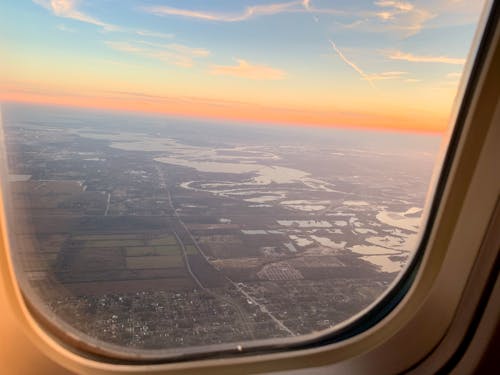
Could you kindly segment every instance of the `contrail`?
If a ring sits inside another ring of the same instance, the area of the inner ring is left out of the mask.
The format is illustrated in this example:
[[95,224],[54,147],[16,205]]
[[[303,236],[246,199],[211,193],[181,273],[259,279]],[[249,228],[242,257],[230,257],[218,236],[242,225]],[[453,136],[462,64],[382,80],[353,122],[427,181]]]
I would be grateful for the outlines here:
[[331,45],[334,50],[344,62],[355,70],[364,80],[368,81],[370,85],[374,88],[376,88],[375,87],[370,76],[367,74],[360,68],[354,63],[347,58],[340,50],[330,38],[329,41]]
[[[360,68],[354,63],[347,58],[331,39],[328,39],[331,45],[334,50],[344,62],[352,68],[365,80],[374,88],[375,88],[373,81],[371,76],[367,74]],[[311,7],[311,0],[302,0],[302,4],[306,11],[311,12],[312,8]],[[316,23],[320,22],[318,17],[314,15],[313,18]]]

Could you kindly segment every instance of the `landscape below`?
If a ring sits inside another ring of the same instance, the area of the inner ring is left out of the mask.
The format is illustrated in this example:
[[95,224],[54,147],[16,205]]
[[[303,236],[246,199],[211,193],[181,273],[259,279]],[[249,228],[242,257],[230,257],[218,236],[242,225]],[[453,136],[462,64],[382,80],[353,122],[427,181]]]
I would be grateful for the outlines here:
[[301,335],[334,327],[373,303],[388,287],[412,257],[417,247],[422,211],[439,140],[436,136],[363,132],[329,129],[282,132],[282,128],[187,123],[173,119],[145,118],[124,121],[123,117],[90,113],[64,113],[14,107],[6,109],[4,117],[14,220],[13,248],[32,291],[42,297],[46,309],[81,332],[106,342],[137,349],[167,349]]

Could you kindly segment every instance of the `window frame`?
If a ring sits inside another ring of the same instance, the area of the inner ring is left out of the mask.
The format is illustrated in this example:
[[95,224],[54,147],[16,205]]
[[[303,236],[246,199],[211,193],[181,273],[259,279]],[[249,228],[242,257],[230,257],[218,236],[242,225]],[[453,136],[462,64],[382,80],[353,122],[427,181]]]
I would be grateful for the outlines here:
[[[495,67],[498,76],[500,28],[498,24],[499,1],[490,1],[481,22],[474,47],[478,51],[475,62],[469,61],[461,84],[457,97],[461,102],[455,103],[452,121],[456,123],[447,153],[443,156],[444,164],[433,190],[434,197],[427,208],[429,222],[423,236],[422,247],[409,269],[414,274],[399,278],[399,282],[406,281],[407,293],[395,288],[384,295],[399,303],[370,323],[367,329],[352,336],[348,335],[337,341],[318,343],[288,351],[264,352],[217,359],[196,360],[189,362],[132,364],[105,362],[77,351],[42,326],[23,295],[14,271],[14,262],[8,248],[8,223],[5,216],[5,200],[0,200],[1,247],[0,256],[1,288],[6,298],[1,298],[0,308],[9,310],[15,314],[25,333],[36,347],[47,357],[76,372],[111,374],[126,372],[143,373],[209,373],[262,372],[281,371],[327,367],[334,373],[358,372],[391,373],[422,369],[423,365],[436,369],[435,358],[438,351],[454,354],[453,349],[443,349],[443,343],[453,347],[449,342],[450,332],[462,338],[463,334],[451,329],[458,316],[474,314],[476,308],[459,310],[469,284],[479,274],[489,275],[488,263],[495,251],[481,246],[498,198],[498,176],[489,176],[497,153],[494,142],[499,133],[500,114],[498,90],[495,86]],[[431,325],[428,318],[439,305],[440,316]],[[401,351],[411,336],[413,350]],[[383,354],[399,352],[397,358]],[[495,182],[489,186],[484,182],[492,178]]]

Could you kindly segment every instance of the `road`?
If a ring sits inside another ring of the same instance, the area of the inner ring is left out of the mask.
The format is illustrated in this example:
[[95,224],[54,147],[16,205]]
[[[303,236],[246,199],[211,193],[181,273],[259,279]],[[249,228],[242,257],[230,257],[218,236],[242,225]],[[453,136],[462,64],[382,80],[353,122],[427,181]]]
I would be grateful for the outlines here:
[[[185,246],[181,238],[175,230],[173,225],[169,225],[181,247],[184,261],[189,274],[201,290],[219,300],[233,307],[237,313],[240,321],[246,332],[251,338],[255,338],[252,326],[248,320],[247,314],[238,303],[234,302],[232,299],[217,293],[210,289],[204,286],[191,267]],[[173,204],[170,191],[167,185],[165,176],[163,171],[157,166],[157,170],[160,181],[160,188],[166,192],[170,208],[174,214],[173,216],[179,223],[186,232],[199,252],[205,259],[211,267],[211,265],[208,260],[199,247],[196,241],[187,227],[178,214]]]

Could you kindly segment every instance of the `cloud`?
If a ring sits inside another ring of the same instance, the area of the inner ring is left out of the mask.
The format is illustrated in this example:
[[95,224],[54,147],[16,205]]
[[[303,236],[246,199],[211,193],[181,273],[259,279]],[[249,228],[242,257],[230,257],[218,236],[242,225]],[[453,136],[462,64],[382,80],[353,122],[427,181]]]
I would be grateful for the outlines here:
[[236,59],[237,65],[227,66],[218,65],[211,68],[210,73],[216,75],[224,75],[255,80],[280,80],[285,78],[286,74],[284,71],[270,67],[265,65],[253,64],[241,59]]
[[357,28],[361,26],[366,22],[367,22],[367,19],[360,19],[347,23],[335,22],[336,24],[341,26],[342,28],[349,29],[353,29]]
[[414,9],[414,5],[410,3],[406,2],[396,1],[384,0],[386,1],[376,1],[374,4],[380,7],[390,7],[400,11],[406,12],[410,11]]
[[384,21],[393,20],[399,15],[406,14],[415,10],[414,6],[412,4],[404,2],[384,0],[385,1],[377,1],[373,4],[384,9],[384,11],[378,12],[374,14],[378,17]]
[[[161,39],[171,39],[175,37],[175,35],[171,33],[165,33],[141,29],[137,30],[124,28],[108,23],[102,21],[83,12],[78,9],[78,5],[82,0],[32,0],[34,3],[39,5],[52,12],[56,16],[71,19],[95,25],[101,27],[106,31],[116,31],[145,37]],[[64,25],[58,25],[57,28],[61,31],[70,32],[74,32],[75,30]]]
[[394,15],[393,13],[389,12],[379,12],[375,14],[378,15],[376,16],[385,21],[392,19],[393,19]]
[[380,80],[398,79],[407,74],[409,73],[402,71],[386,71],[388,72],[384,72],[376,74],[371,74],[367,76],[373,81]]
[[179,44],[169,44],[165,45],[165,47],[170,50],[178,53],[182,55],[193,57],[207,57],[210,55],[210,51],[206,49],[202,48],[194,48]]
[[77,9],[78,0],[33,0],[34,3],[39,5],[43,7],[52,12],[55,16],[72,19],[91,24],[101,27],[107,31],[112,31],[117,29],[117,26],[104,22],[85,13]]
[[297,11],[298,7],[309,3],[310,2],[296,1],[290,1],[292,2],[280,3],[276,3],[265,5],[256,5],[245,8],[243,12],[234,14],[226,13],[214,13],[182,9],[165,6],[151,6],[142,8],[146,11],[153,14],[161,16],[178,16],[212,21],[227,22],[234,22],[243,21],[255,16],[264,15],[271,15],[294,10]]
[[316,13],[343,14],[345,12],[334,9],[324,8],[317,8],[313,7],[310,0],[296,0],[287,2],[248,6],[239,13],[225,13],[209,12],[177,8],[166,6],[147,6],[142,8],[145,12],[160,16],[174,16],[198,19],[207,21],[226,22],[241,22],[259,16],[268,16],[283,13],[292,13],[309,12]]
[[433,63],[438,63],[458,65],[462,65],[466,62],[464,58],[456,58],[444,56],[423,56],[415,55],[411,53],[406,53],[399,51],[395,51],[388,54],[388,57],[393,60],[401,60],[410,62]]
[[446,75],[447,78],[452,79],[457,79],[461,77],[462,75],[462,73],[460,72],[451,72]]
[[171,33],[165,33],[157,32],[146,30],[137,30],[136,29],[135,34],[143,37],[147,37],[165,39],[172,39],[176,36],[175,35]]
[[[175,35],[171,33],[165,33],[141,29],[128,29],[104,22],[79,10],[78,7],[82,0],[32,0],[34,3],[39,5],[52,12],[56,16],[71,19],[95,25],[101,27],[106,31],[113,31],[136,35],[147,38],[166,39],[171,39],[175,37]],[[60,31],[71,32],[75,32],[75,30],[64,25],[58,25],[57,27]]]
[[105,44],[109,47],[117,51],[123,52],[161,61],[164,62],[184,67],[190,67],[194,65],[194,60],[200,58],[208,57],[211,54],[209,50],[202,48],[195,48],[179,44],[169,43],[171,44],[163,44],[144,41],[129,42],[117,41],[106,41]]
[[374,13],[375,17],[382,21],[382,25],[378,25],[384,30],[400,30],[405,31],[407,36],[417,33],[421,30],[426,22],[435,17],[436,15],[422,8],[416,8],[413,4],[402,1],[382,0],[380,1],[375,1],[373,4],[381,10]]
[[193,58],[202,57],[207,57],[210,55],[210,51],[204,48],[191,47],[184,45],[175,43],[171,43],[165,44],[153,42],[143,40],[134,41],[136,45],[141,45],[150,47],[154,49],[168,51],[179,54],[179,55],[186,56]]
[[[358,10],[350,12],[344,12],[344,16],[349,16],[347,22],[335,22],[343,28],[354,29],[364,32],[394,32],[403,37],[407,37],[416,34],[422,30],[430,20],[436,17],[435,13],[431,12],[422,5],[417,6],[411,3],[403,1],[382,0],[373,2],[374,9],[367,11]],[[435,4],[430,9],[436,9]]]

